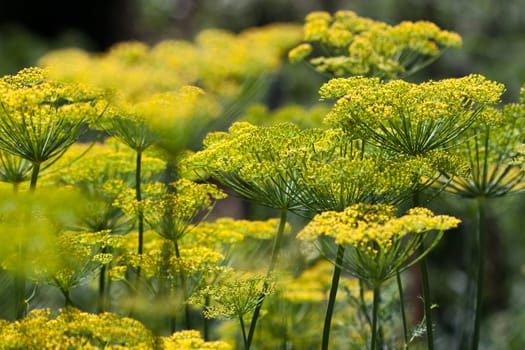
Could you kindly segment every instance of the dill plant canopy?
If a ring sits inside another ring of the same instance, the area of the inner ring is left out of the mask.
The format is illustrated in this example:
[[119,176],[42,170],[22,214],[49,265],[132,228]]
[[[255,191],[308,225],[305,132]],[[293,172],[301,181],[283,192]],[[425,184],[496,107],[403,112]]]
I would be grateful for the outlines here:
[[185,167],[210,176],[244,197],[269,207],[279,209],[287,209],[300,212],[304,209],[296,194],[301,190],[297,183],[297,170],[305,160],[314,142],[318,139],[320,134],[315,130],[303,130],[291,123],[281,123],[273,126],[259,127],[246,122],[236,122],[229,128],[228,132],[215,132],[208,134],[204,141],[204,149],[185,160]]
[[321,87],[320,94],[323,99],[338,99],[333,108],[325,118],[325,122],[333,127],[341,128],[352,138],[363,139],[376,146],[395,154],[402,154],[414,156],[420,156],[434,150],[447,148],[476,121],[491,123],[493,115],[481,112],[486,108],[498,103],[504,90],[504,85],[487,79],[480,75],[473,74],[460,78],[453,78],[416,84],[398,80],[384,82],[377,78],[354,77],[332,79]]
[[76,142],[81,131],[81,126],[94,120],[102,112],[99,95],[93,91],[76,84],[53,81],[48,78],[46,71],[39,68],[26,68],[12,76],[5,76],[0,81],[0,148],[35,164],[40,164],[46,161],[57,159],[72,144]]
[[466,198],[491,198],[503,196],[510,193],[523,191],[525,174],[522,169],[523,159],[523,130],[525,126],[525,105],[512,103],[504,106],[501,110],[493,108],[485,112],[491,114],[496,123],[490,124],[479,122],[474,123],[465,134],[465,141],[457,145],[453,150],[458,156],[464,159],[470,170],[462,176],[453,176],[445,172],[439,182],[446,184],[445,190],[453,194]]
[[[446,215],[435,215],[429,210],[425,208],[412,208],[404,215],[399,217],[395,215],[396,208],[390,205],[382,204],[368,204],[360,203],[348,207],[342,212],[329,211],[316,215],[311,222],[304,227],[297,237],[302,240],[315,240],[320,238],[329,237],[335,239],[336,244],[345,246],[345,254],[340,267],[354,276],[378,285],[412,265],[428,253],[440,240],[444,231],[458,226],[460,220]],[[430,243],[424,251],[415,258],[413,257],[428,236]],[[429,234],[433,231],[438,234]]]
[[402,75],[408,75],[424,67],[439,57],[445,49],[459,47],[462,43],[461,37],[456,33],[442,30],[433,23],[425,21],[410,22],[405,21],[393,26],[386,23],[362,17],[351,11],[339,11],[332,15],[326,12],[313,12],[307,15],[303,29],[303,42],[289,52],[289,59],[293,62],[303,61],[312,56],[308,61],[317,71],[338,77],[356,75],[376,76],[390,79]]
[[160,183],[146,185],[145,190],[146,194],[145,198],[139,201],[133,198],[133,190],[129,190],[121,194],[114,204],[122,209],[128,215],[141,211],[144,215],[145,222],[149,224],[151,227],[156,228],[156,232],[164,238],[173,242],[178,240],[184,236],[187,232],[193,228],[192,224],[196,225],[195,220],[199,214],[207,214],[213,209],[216,201],[226,197],[226,194],[220,190],[213,184],[199,184],[186,179],[181,179],[169,184],[168,186]]

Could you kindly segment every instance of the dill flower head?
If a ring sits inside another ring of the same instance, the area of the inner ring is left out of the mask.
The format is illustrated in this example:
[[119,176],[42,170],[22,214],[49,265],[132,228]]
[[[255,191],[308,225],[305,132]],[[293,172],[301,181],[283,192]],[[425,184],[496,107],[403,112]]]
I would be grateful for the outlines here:
[[195,220],[199,214],[208,214],[213,208],[216,201],[226,197],[225,193],[218,189],[215,185],[209,184],[199,184],[186,179],[181,179],[167,186],[161,183],[148,183],[143,186],[144,197],[140,201],[135,198],[133,189],[129,189],[121,193],[119,197],[115,200],[114,205],[120,208],[128,215],[134,217],[140,212],[144,217],[145,222],[155,229],[158,234],[167,239],[172,241],[176,241],[181,238],[196,224]]
[[303,42],[289,52],[289,58],[292,63],[306,60],[315,67],[317,71],[337,77],[355,75],[378,76],[386,78],[394,78],[402,75],[406,76],[422,68],[437,58],[447,48],[461,46],[462,41],[460,36],[456,33],[442,30],[433,23],[426,21],[411,22],[405,21],[393,26],[386,23],[362,17],[351,11],[339,11],[332,15],[326,12],[312,12],[306,16],[303,28]]
[[[380,283],[388,279],[398,271],[402,271],[420,259],[437,244],[442,235],[443,231],[457,227],[460,221],[453,217],[442,215],[435,215],[429,210],[425,208],[412,208],[405,215],[398,217],[394,206],[381,204],[374,205],[368,204],[357,204],[348,207],[342,212],[329,211],[316,215],[311,222],[304,227],[297,237],[302,240],[314,240],[328,237],[333,239],[335,243],[346,248],[342,267],[355,276],[374,283]],[[417,252],[426,237],[430,239],[431,243],[423,254],[413,258],[413,254]],[[438,235],[428,235],[432,231],[437,231]]]
[[464,141],[456,145],[452,150],[456,156],[462,158],[468,166],[468,171],[458,177],[444,171],[440,182],[448,192],[466,198],[490,198],[497,197],[512,193],[523,191],[525,175],[523,171],[523,152],[522,147],[525,118],[525,105],[511,103],[506,105],[501,109],[492,108],[485,112],[491,114],[496,123],[491,124],[483,123],[474,123],[468,130]]
[[259,274],[229,271],[231,272],[213,284],[206,287],[196,294],[194,300],[198,303],[199,298],[208,297],[211,301],[210,305],[204,306],[204,316],[207,318],[220,318],[225,319],[237,317],[242,317],[254,310],[264,296],[272,293],[274,288],[273,284],[266,276]]
[[301,210],[302,206],[297,201],[297,192],[295,168],[303,161],[308,150],[319,136],[316,130],[303,130],[291,123],[283,123],[276,125],[259,127],[246,122],[237,122],[232,125],[228,132],[216,132],[208,134],[204,141],[204,149],[192,155],[185,160],[185,167],[207,174],[245,198],[256,201],[266,206],[279,209]]
[[108,247],[119,247],[121,243],[118,236],[110,236],[109,231],[93,232],[64,231],[58,234],[52,248],[52,263],[44,266],[36,266],[37,274],[36,278],[41,282],[58,287],[62,291],[68,291],[76,286],[86,282],[104,265],[109,263],[114,259],[112,254],[104,253],[104,249]]
[[504,90],[503,84],[488,80],[484,76],[474,74],[460,78],[446,79],[415,84],[399,80],[384,82],[374,78],[353,77],[345,79],[333,79],[321,87],[320,94],[323,99],[338,99],[330,113],[325,117],[325,122],[334,127],[341,128],[352,137],[365,139],[366,141],[391,152],[412,155],[421,155],[429,151],[446,147],[455,140],[475,121],[493,123],[492,114],[483,113],[484,109],[498,103]]
[[14,75],[4,76],[0,81],[0,149],[18,156],[35,164],[58,159],[66,149],[77,140],[81,132],[81,126],[87,123],[91,123],[103,112],[104,104],[99,93],[78,84],[60,82],[49,79],[46,71],[39,68],[26,68]]

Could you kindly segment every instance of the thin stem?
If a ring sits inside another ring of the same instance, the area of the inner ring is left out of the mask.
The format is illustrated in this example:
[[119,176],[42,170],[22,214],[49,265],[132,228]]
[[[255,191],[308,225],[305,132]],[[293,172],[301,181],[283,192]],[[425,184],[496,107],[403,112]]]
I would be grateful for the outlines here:
[[404,301],[404,295],[402,282],[400,273],[399,270],[396,274],[397,283],[400,302],[400,307],[402,322],[403,329],[404,345],[404,349],[408,350],[408,330],[407,325],[405,308]]
[[64,297],[64,307],[73,306],[75,306],[74,305],[70,297],[70,293],[69,290],[64,290],[66,289],[61,288],[61,291]]
[[[426,324],[427,346],[428,350],[434,350],[433,329],[431,310],[432,306],[430,298],[430,288],[426,256],[424,256],[419,262],[421,277],[423,297],[424,307],[424,313]],[[419,206],[419,192],[415,191],[413,195],[413,207]],[[421,254],[425,254],[425,248],[422,242],[420,249]]]
[[[188,292],[186,280],[186,275],[183,269],[182,268],[180,274],[181,286],[184,300],[185,302],[188,298]],[[184,307],[185,313],[185,319],[186,329],[190,329],[192,328],[191,324],[190,305],[186,302]],[[175,254],[178,260],[182,259],[181,258],[180,252],[177,240],[173,240],[174,246]]]
[[[428,350],[434,350],[433,331],[431,311],[430,290],[428,272],[426,260],[426,256],[420,260],[419,264],[421,273],[422,285],[423,296],[424,302],[424,312],[426,324],[426,330],[427,338]],[[420,250],[424,251],[424,247],[422,245]]]
[[[105,300],[106,278],[106,265],[102,265],[99,276],[98,301],[97,299],[97,313],[101,313],[105,311]],[[102,253],[105,253],[105,249],[103,249]]]
[[243,342],[245,350],[248,350],[250,346],[249,341],[247,338],[244,321],[242,315],[239,315],[239,318],[240,324],[243,340]]
[[341,267],[343,260],[345,248],[344,245],[340,244],[337,249],[336,258],[330,291],[325,318],[322,339],[322,343],[321,350],[328,350],[329,339],[330,333],[332,316],[335,305],[338,288],[341,272]]
[[[141,150],[137,150],[136,157],[135,185],[136,198],[137,202],[142,202],[141,182],[142,154]],[[140,204],[137,216],[138,234],[138,246],[137,251],[138,255],[142,255],[143,251],[143,243],[144,223],[144,219],[142,210]],[[141,267],[138,265],[136,279],[138,283],[141,273]]]
[[371,341],[371,350],[376,350],[377,346],[377,341],[378,335],[377,333],[379,321],[378,315],[379,315],[380,293],[380,287],[379,285],[374,283],[373,294],[373,305],[372,318]]
[[[25,255],[25,250],[23,246],[23,243],[19,243],[19,251],[20,271],[17,271],[14,282],[14,287],[16,298],[15,305],[16,315],[16,319],[20,319],[24,318],[27,312],[27,307],[28,307],[25,295],[26,289],[26,277],[24,269]],[[32,170],[29,190],[32,192],[36,191],[37,182],[40,169],[40,162],[32,162]]]
[[33,162],[32,165],[32,170],[30,182],[30,191],[33,192],[35,191],[37,183],[39,173],[40,169],[40,163],[38,162]]
[[[209,341],[210,339],[209,332],[210,334],[210,322],[208,318],[204,316],[203,321],[203,337],[204,341]],[[210,304],[210,296],[208,295],[206,295],[205,300],[205,307],[208,307]]]
[[483,198],[478,198],[477,203],[477,229],[476,227],[477,235],[477,246],[478,258],[477,265],[478,269],[477,274],[476,299],[475,303],[474,322],[474,329],[471,349],[476,350],[478,349],[480,333],[481,317],[481,307],[483,294],[484,272],[484,254],[487,231],[485,223],[486,219],[486,210],[485,203]]
[[364,296],[364,281],[361,279],[359,279],[359,287],[360,305],[361,309],[367,321],[371,328],[372,322],[368,312],[367,307]]
[[14,289],[16,298],[15,302],[15,306],[16,318],[18,320],[22,319],[26,316],[27,310],[27,304],[25,296],[26,290],[26,279],[24,271],[15,271],[16,274],[14,278]]
[[[282,242],[284,234],[284,230],[286,225],[287,217],[288,210],[286,208],[281,210],[279,226],[274,241],[270,263],[267,272],[267,276],[269,278],[275,267]],[[251,321],[249,330],[245,349],[249,350],[250,347],[253,340],[256,325],[263,302],[265,298],[266,293],[269,286],[266,280],[263,285],[263,289],[259,297],[259,301],[257,305],[254,310]]]

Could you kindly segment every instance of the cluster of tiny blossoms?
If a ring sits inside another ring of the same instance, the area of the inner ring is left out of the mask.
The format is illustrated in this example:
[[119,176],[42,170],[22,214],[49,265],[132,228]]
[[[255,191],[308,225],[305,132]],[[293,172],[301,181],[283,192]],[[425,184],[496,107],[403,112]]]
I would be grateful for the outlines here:
[[375,281],[383,281],[392,276],[392,274],[403,269],[413,254],[421,244],[423,235],[432,231],[437,231],[441,232],[458,226],[460,220],[446,215],[435,215],[429,210],[425,208],[413,208],[400,218],[395,215],[396,207],[382,204],[356,204],[350,206],[341,212],[327,211],[319,214],[312,219],[297,236],[302,240],[315,240],[321,237],[332,237],[338,245],[347,246],[351,250],[342,266],[360,278]]
[[413,155],[423,154],[431,150],[442,148],[468,128],[476,120],[490,123],[494,122],[494,114],[482,113],[484,109],[498,103],[504,91],[504,85],[487,79],[480,75],[473,74],[460,78],[453,78],[416,84],[398,80],[384,82],[377,78],[356,77],[332,79],[321,87],[320,94],[323,99],[337,99],[336,104],[326,117],[325,122],[334,127],[340,127],[353,137],[364,138],[382,148],[399,153]]
[[11,323],[2,320],[0,328],[1,347],[12,349],[16,348],[41,349],[49,350],[70,348],[95,349],[121,349],[128,348],[140,350],[151,350],[155,349],[174,350],[205,349],[210,350],[230,350],[231,346],[225,342],[219,341],[208,342],[203,340],[198,331],[191,330],[176,332],[169,336],[157,337],[142,324],[134,319],[123,317],[110,313],[104,313],[97,315],[84,312],[74,308],[60,309],[59,314],[54,317],[49,309],[34,310],[23,320]]
[[104,103],[97,92],[77,84],[54,81],[48,77],[48,72],[39,68],[26,68],[14,75],[9,75],[0,79],[0,103],[1,107],[0,116],[0,149],[39,165],[46,161],[57,158],[72,144],[77,141],[80,131],[80,126],[84,123],[93,123],[103,110]]
[[[461,47],[462,40],[458,34],[441,29],[431,22],[424,21],[412,22],[406,21],[394,26],[367,18],[363,18],[351,11],[339,11],[332,15],[326,12],[314,12],[307,15],[304,27],[304,42],[293,49],[289,54],[290,60],[294,62],[301,61],[313,54],[314,58],[308,60],[318,71],[336,76],[365,75],[379,76],[390,78],[413,71],[418,70],[441,54],[442,50],[449,47]],[[320,55],[316,50],[320,48]]]
[[49,53],[40,60],[41,65],[52,68],[53,75],[63,79],[79,81],[86,84],[97,86],[107,91],[120,91],[128,101],[136,101],[147,95],[175,90],[186,85],[195,85],[198,81],[205,91],[226,98],[234,98],[241,92],[246,79],[253,78],[278,69],[281,63],[280,58],[284,51],[296,44],[300,39],[301,34],[300,25],[275,24],[260,28],[247,30],[238,34],[220,30],[212,29],[201,31],[194,42],[178,40],[164,40],[151,47],[141,42],[126,42],[117,44],[101,55],[93,55],[81,50],[75,49],[62,50]]

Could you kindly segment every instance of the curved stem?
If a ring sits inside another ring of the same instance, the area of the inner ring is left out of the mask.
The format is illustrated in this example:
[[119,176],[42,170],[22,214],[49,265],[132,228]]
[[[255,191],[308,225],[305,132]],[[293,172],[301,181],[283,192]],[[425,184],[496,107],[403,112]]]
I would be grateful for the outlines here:
[[[430,289],[426,257],[425,257],[420,260],[419,264],[421,273],[422,285],[423,296],[424,302],[424,312],[426,324],[427,343],[428,350],[434,350],[433,332],[432,317],[431,312]],[[424,251],[424,247],[422,245],[422,251]]]
[[325,318],[322,339],[322,343],[321,350],[328,350],[329,339],[331,326],[331,322],[336,299],[341,272],[341,267],[343,260],[345,248],[344,245],[340,244],[337,249],[336,258],[330,291]]
[[378,335],[377,333],[379,321],[378,315],[379,315],[380,293],[380,287],[378,284],[374,284],[373,293],[373,305],[372,318],[371,341],[371,350],[376,350],[377,346]]
[[483,198],[478,198],[477,203],[477,243],[478,260],[477,263],[478,267],[477,275],[476,298],[475,304],[473,337],[471,350],[478,350],[480,332],[481,318],[481,307],[483,294],[484,272],[484,254],[487,231],[485,223],[486,217],[486,210],[485,203]]
[[404,349],[408,349],[408,330],[407,325],[405,308],[404,301],[404,295],[402,282],[400,273],[399,270],[396,274],[397,283],[400,302],[400,307],[402,322],[403,329]]
[[[286,225],[287,217],[288,210],[286,209],[281,209],[279,226],[274,241],[270,263],[267,272],[267,277],[271,277],[270,276],[274,269],[277,261],[277,257],[279,253],[281,247],[284,234],[284,230]],[[267,282],[265,281],[263,286],[263,290],[260,295],[258,304],[254,310],[252,317],[245,347],[246,350],[250,350],[249,349],[253,340],[256,325],[263,302],[265,298],[266,293],[269,286]]]
[[[430,288],[426,256],[424,256],[419,262],[421,277],[423,297],[424,307],[424,315],[426,324],[427,346],[428,350],[434,350],[433,330],[432,317],[431,312],[432,306],[430,298]],[[419,207],[419,192],[413,192],[413,207]],[[422,242],[420,249],[421,255],[425,255],[426,250]]]

